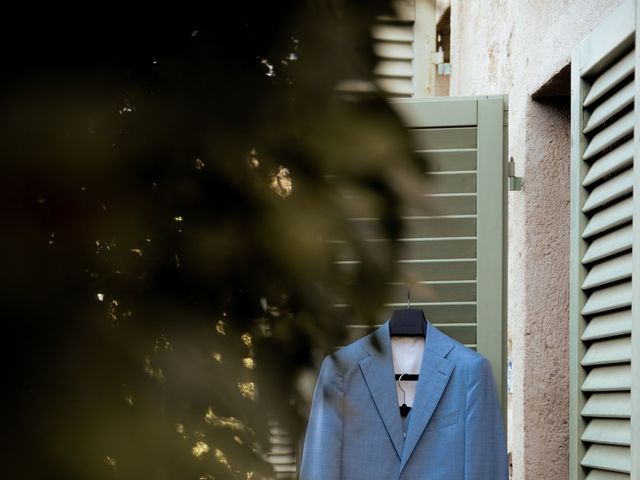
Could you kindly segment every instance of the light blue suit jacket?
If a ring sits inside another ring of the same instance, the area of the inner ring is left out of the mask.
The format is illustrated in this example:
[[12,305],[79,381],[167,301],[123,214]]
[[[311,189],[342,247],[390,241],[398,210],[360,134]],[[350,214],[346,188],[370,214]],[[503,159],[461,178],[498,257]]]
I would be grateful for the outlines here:
[[372,333],[324,357],[314,394],[303,449],[299,480],[508,480],[507,456],[502,418],[491,366],[486,358],[447,336],[428,321],[426,343],[413,406],[405,439],[398,404],[389,331],[389,320]]

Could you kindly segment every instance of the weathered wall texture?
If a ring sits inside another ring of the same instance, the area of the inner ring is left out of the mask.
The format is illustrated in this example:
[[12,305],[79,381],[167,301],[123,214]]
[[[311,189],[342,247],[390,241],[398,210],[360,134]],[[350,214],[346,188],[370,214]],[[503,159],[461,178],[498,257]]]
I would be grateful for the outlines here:
[[513,478],[519,480],[565,480],[568,476],[568,388],[569,174],[570,153],[568,97],[535,102],[530,95],[569,62],[572,49],[622,1],[618,0],[539,0],[535,1],[491,0],[451,0],[451,95],[509,94],[509,152],[516,162],[516,175],[524,177],[524,191],[509,193],[509,328],[513,362],[513,392],[510,399],[509,443],[513,456]]

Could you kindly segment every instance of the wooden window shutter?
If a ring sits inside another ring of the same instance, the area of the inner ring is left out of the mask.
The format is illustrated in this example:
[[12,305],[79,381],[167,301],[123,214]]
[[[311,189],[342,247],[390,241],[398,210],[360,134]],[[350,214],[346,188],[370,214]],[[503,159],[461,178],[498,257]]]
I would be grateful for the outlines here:
[[414,0],[393,1],[395,15],[378,16],[371,30],[374,53],[379,60],[374,70],[374,78],[378,87],[384,94],[394,97],[412,97],[414,92],[413,83],[414,40],[415,6]]
[[[487,357],[491,361],[506,420],[506,353],[507,181],[506,96],[483,97],[435,97],[419,99],[392,99],[390,103],[410,131],[416,151],[424,160],[424,195],[427,201],[439,205],[435,216],[416,211],[408,212],[402,216],[405,228],[398,260],[402,279],[387,279],[392,285],[390,298],[380,300],[382,309],[380,323],[390,316],[393,309],[407,306],[407,278],[425,288],[421,291],[411,290],[411,307],[422,309],[431,322],[445,333]],[[353,341],[371,332],[371,326],[354,324],[348,326]],[[338,262],[347,270],[356,260],[345,253]],[[370,222],[373,227],[379,218],[353,218],[363,224]],[[366,238],[367,242],[385,240],[378,238]]]
[[[415,233],[406,239],[405,269],[410,276],[431,287],[432,295],[411,302],[424,310],[429,320],[445,333],[487,357],[491,363],[499,392],[506,426],[506,318],[507,296],[507,99],[506,95],[475,97],[434,97],[419,99],[398,99],[391,102],[411,132],[416,150],[425,160],[425,175],[429,180],[424,195],[433,203],[437,203],[441,211],[434,219],[417,215],[404,219]],[[392,308],[402,307],[406,292],[399,291],[391,304]]]
[[[638,146],[634,143],[635,113],[638,91],[634,79],[637,62],[635,50],[636,1],[624,2],[577,47],[572,56],[571,140],[571,249],[570,350],[570,476],[571,480],[624,479],[640,479],[639,426],[638,410],[640,345],[639,312],[640,306],[638,282],[632,287],[632,275],[640,272],[640,255],[631,253],[635,242],[635,252],[640,252],[638,229],[640,209],[633,193],[639,186],[639,172],[633,166]],[[636,338],[632,347],[632,331]]]

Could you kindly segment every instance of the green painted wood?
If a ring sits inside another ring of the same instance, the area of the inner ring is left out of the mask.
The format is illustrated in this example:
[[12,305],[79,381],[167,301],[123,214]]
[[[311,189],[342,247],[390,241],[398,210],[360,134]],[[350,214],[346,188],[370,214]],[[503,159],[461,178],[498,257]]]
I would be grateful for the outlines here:
[[[632,248],[635,253],[632,262],[632,276],[637,280],[632,285],[632,295],[635,308],[631,308],[632,352],[631,365],[632,371],[631,378],[631,403],[632,407],[631,416],[631,478],[635,480],[640,479],[640,280],[640,233],[638,229],[640,225],[640,168],[635,168],[633,182],[635,195],[634,200],[634,209],[632,222],[633,228],[633,243]],[[640,118],[636,114],[634,129],[634,159],[640,158],[640,145],[638,141],[640,134]],[[640,86],[635,81],[634,111],[640,112]],[[640,78],[640,53],[636,47],[635,56],[635,79]],[[638,25],[640,21],[640,10],[638,0],[635,1],[635,24]],[[638,45],[640,34],[639,28],[635,28],[635,44]]]
[[[408,278],[422,279],[425,288],[411,305],[422,306],[430,319],[460,341],[486,356],[492,365],[503,408],[504,420],[506,428],[506,371],[507,187],[507,123],[505,113],[507,102],[505,95],[474,97],[439,97],[424,99],[396,99],[391,102],[408,127],[416,149],[425,161],[425,197],[440,215],[429,218],[418,215],[407,218],[406,241],[431,240],[432,253],[419,259],[400,262],[399,266]],[[397,300],[388,304],[391,309],[403,306],[405,298],[399,295]],[[402,293],[404,288],[400,285],[392,291]]]
[[419,128],[453,126],[457,127],[466,126],[475,126],[477,121],[477,97],[429,97],[423,102],[413,99],[394,99],[392,105],[396,108],[404,123],[409,128]]
[[620,446],[596,444],[591,444],[581,462],[582,466],[609,470],[614,472],[629,473],[631,466],[630,448],[625,446]]
[[[447,259],[429,260],[417,259],[415,260],[398,262],[397,268],[400,278],[411,279],[414,281],[429,281],[434,280],[438,281],[449,280],[476,280],[476,259]],[[347,278],[355,272],[359,261],[357,260],[335,261],[337,271],[342,274]],[[398,301],[406,301],[406,294]]]
[[631,403],[630,392],[606,392],[602,393],[597,393],[590,395],[581,414],[585,417],[618,418],[630,418],[631,414]]
[[582,289],[593,288],[631,277],[632,263],[632,254],[631,252],[606,260],[596,264],[591,268],[582,285]]
[[589,144],[583,155],[584,160],[590,159],[630,133],[632,133],[634,125],[634,116],[633,111],[630,111],[613,123],[609,125],[595,135],[593,139]]
[[613,227],[627,223],[631,220],[633,211],[633,203],[631,199],[627,198],[597,212],[591,217],[582,234],[586,238],[599,234]]
[[[506,153],[503,149],[504,121],[504,98],[485,99],[478,99],[478,153],[477,192],[478,196],[477,235],[477,263],[478,331],[477,349],[491,362],[503,405],[506,405],[506,362],[504,357],[506,350],[507,250],[507,164]],[[503,409],[504,421],[506,426],[506,409]]]
[[631,337],[626,335],[619,337],[593,342],[588,348],[581,362],[582,366],[589,366],[609,364],[625,362],[630,362],[631,358]]
[[640,224],[640,203],[630,193],[640,191],[640,174],[630,166],[638,154],[639,143],[631,139],[640,126],[636,113],[640,110],[638,86],[629,76],[633,70],[638,75],[639,54],[634,51],[637,33],[638,0],[626,0],[584,39],[572,54],[571,145],[570,360],[570,391],[569,446],[570,480],[588,480],[622,478],[640,480],[640,424],[640,334],[640,312],[636,305],[640,300],[640,282],[631,282],[630,277],[640,278],[640,255],[630,252],[640,252],[640,240],[636,230]]
[[593,367],[589,370],[581,387],[582,392],[595,392],[618,391],[630,390],[631,386],[631,370],[630,366],[627,362],[626,364]]
[[601,236],[591,243],[582,260],[583,265],[589,264],[598,261],[616,254],[630,249],[632,241],[632,225],[627,225],[623,227]]
[[585,480],[629,480],[630,476],[627,474],[600,470],[592,469],[587,476]]
[[633,82],[628,84],[608,98],[593,111],[585,128],[583,133],[587,133],[600,126],[609,118],[621,111],[629,105],[633,104],[635,92],[635,87]]
[[589,422],[582,436],[582,440],[586,442],[626,446],[630,446],[630,421],[625,419],[607,419],[595,418]]
[[[477,300],[476,291],[476,282],[467,280],[465,281],[421,281],[411,289],[411,297],[413,302],[427,302],[434,298],[444,302],[474,302]],[[406,295],[406,285],[397,283],[391,286],[390,297],[396,300]]]
[[627,309],[598,316],[594,316],[590,321],[582,336],[582,341],[591,341],[603,338],[621,335],[630,334],[632,325],[632,314],[631,309]]
[[572,68],[577,66],[582,77],[600,73],[605,66],[609,64],[612,56],[616,56],[634,43],[635,33],[635,8],[636,0],[627,0],[615,10],[596,28],[583,40],[577,48],[579,54],[578,59],[580,63],[572,63]]
[[584,106],[587,107],[605,95],[631,74],[634,70],[635,51],[631,51],[620,60],[603,75],[596,80],[592,86],[584,102]]
[[610,178],[593,189],[583,207],[583,211],[587,212],[602,206],[611,201],[624,196],[632,191],[633,185],[633,168],[624,170],[624,171]]
[[618,308],[630,307],[632,303],[632,289],[631,282],[625,282],[606,287],[597,289],[588,295],[587,299],[581,311],[582,315],[592,315]]
[[[475,236],[453,238],[441,237],[424,237],[400,240],[398,247],[398,253],[397,258],[401,260],[424,259],[438,259],[455,258],[476,259],[476,240]],[[363,246],[369,258],[377,256],[376,251],[382,256],[390,247],[390,241],[385,239],[371,239],[365,241]],[[332,245],[336,260],[341,261],[353,260],[355,256],[353,246],[345,241],[335,241]]]
[[587,176],[584,180],[583,185],[587,186],[598,181],[615,172],[623,169],[632,163],[634,150],[633,141],[629,140],[625,144],[606,154],[593,163]]
[[431,172],[446,171],[476,170],[476,148],[460,148],[458,149],[441,149],[419,150],[418,155],[425,160],[425,169]]
[[587,349],[581,339],[586,323],[581,313],[582,308],[586,300],[586,295],[581,288],[587,272],[581,261],[587,251],[587,245],[582,235],[587,223],[587,219],[581,208],[587,197],[587,192],[581,182],[587,173],[588,166],[582,159],[582,155],[587,145],[587,140],[583,133],[583,126],[585,122],[583,104],[587,92],[586,83],[580,74],[581,55],[579,48],[572,53],[571,90],[571,130],[570,203],[570,302],[569,314],[570,320],[569,343],[570,354],[569,383],[570,394],[569,403],[569,480],[585,480],[585,470],[580,466],[586,451],[584,443],[580,440],[587,423],[580,414],[585,404],[585,396],[582,392],[581,387],[586,377],[585,372],[580,363]]
[[[445,116],[442,105],[434,105],[435,109],[427,109],[424,105],[420,105],[419,111],[421,115],[425,115],[424,127],[410,129],[409,132],[413,142],[414,148],[419,151],[428,150],[457,149],[474,149],[477,144],[477,130],[475,126],[437,126],[434,119],[427,120],[426,115],[442,117],[440,116]],[[402,112],[411,112],[415,117],[419,114],[407,108],[408,103],[402,103],[403,107]],[[414,122],[418,119],[410,117],[409,120]],[[448,101],[446,105],[455,105]]]

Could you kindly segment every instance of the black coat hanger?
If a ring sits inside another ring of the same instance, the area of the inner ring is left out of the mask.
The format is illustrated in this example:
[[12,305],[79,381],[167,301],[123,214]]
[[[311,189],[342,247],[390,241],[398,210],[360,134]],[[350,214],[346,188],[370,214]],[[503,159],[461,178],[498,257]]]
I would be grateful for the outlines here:
[[[408,289],[407,308],[397,309],[393,311],[389,324],[389,332],[390,336],[424,336],[426,339],[427,325],[427,321],[423,311],[420,309],[410,309],[410,289]],[[396,372],[395,377],[396,380],[418,381],[419,379],[419,374],[397,374]],[[403,405],[401,409],[402,416],[406,416],[408,412],[406,405]]]
[[401,374],[400,376],[399,374],[398,385],[399,387],[403,393],[403,404],[399,407],[400,409],[400,413],[401,417],[406,417],[412,408],[406,405],[406,393],[401,383],[402,379],[407,374]]
[[427,326],[425,314],[421,309],[414,309],[410,308],[410,289],[408,289],[407,308],[397,309],[392,312],[392,314],[389,325],[389,332],[390,336],[422,336],[426,337]]

